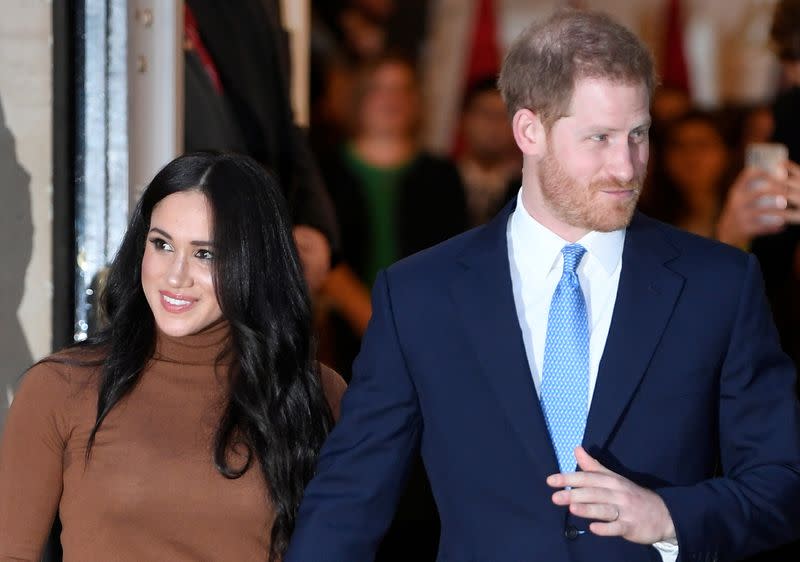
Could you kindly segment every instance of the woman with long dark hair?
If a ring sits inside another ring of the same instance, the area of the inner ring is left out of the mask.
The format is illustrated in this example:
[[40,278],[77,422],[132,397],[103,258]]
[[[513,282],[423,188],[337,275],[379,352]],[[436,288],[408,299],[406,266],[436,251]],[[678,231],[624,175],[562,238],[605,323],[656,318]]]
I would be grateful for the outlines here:
[[642,204],[648,213],[664,221],[703,236],[714,237],[717,224],[727,191],[734,178],[731,153],[720,123],[713,114],[699,110],[693,110],[667,123],[664,130],[663,145],[656,161],[650,190]]
[[155,177],[135,209],[127,232],[111,268],[102,299],[109,325],[91,339],[40,361],[25,375],[11,409],[0,448],[0,560],[37,560],[57,510],[63,525],[61,537],[65,560],[279,560],[287,545],[305,484],[311,478],[318,452],[332,424],[344,386],[337,374],[315,363],[311,341],[309,300],[282,196],[275,180],[250,158],[234,155],[198,153],[176,158]]
[[755,237],[778,232],[784,229],[792,211],[787,210],[788,199],[800,169],[791,162],[785,163],[788,177],[782,178],[753,167],[737,170],[742,165],[733,157],[726,133],[716,114],[695,109],[669,122],[663,130],[663,145],[658,148],[655,167],[641,204],[642,210],[653,217],[693,233],[747,249]]

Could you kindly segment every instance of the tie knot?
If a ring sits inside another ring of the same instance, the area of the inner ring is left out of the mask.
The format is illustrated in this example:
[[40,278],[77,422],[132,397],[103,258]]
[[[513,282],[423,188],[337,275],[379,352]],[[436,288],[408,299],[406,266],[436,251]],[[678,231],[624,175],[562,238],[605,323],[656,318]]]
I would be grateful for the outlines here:
[[563,269],[564,273],[575,273],[576,270],[582,258],[586,251],[584,247],[578,244],[570,244],[563,247],[562,252],[564,259],[564,265]]

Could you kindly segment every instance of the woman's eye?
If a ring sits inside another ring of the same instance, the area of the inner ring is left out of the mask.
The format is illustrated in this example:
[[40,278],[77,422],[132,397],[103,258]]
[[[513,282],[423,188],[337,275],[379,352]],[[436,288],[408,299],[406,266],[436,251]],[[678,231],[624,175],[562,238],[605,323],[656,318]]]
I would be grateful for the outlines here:
[[173,249],[171,245],[161,238],[153,238],[150,240],[153,245],[155,249],[163,251],[172,251]]
[[205,249],[199,249],[195,254],[196,257],[203,260],[211,260],[214,258],[214,254],[209,250]]

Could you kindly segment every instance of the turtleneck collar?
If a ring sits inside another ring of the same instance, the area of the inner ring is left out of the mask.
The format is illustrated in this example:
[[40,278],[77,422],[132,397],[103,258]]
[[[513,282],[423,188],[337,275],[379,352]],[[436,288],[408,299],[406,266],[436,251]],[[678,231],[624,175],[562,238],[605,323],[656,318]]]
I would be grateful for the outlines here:
[[[219,354],[229,341],[230,331],[229,323],[224,319],[220,319],[197,333],[188,336],[176,337],[170,336],[157,329],[156,347],[153,359],[159,361],[163,361],[188,365],[214,365]],[[228,364],[232,361],[229,356],[218,362],[222,364]]]

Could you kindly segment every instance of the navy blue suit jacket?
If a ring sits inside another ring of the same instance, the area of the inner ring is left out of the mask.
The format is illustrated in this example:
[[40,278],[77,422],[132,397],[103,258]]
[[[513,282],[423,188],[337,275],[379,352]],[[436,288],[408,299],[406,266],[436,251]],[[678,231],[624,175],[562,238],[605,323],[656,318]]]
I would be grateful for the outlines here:
[[[317,475],[308,485],[286,562],[359,562],[372,560],[377,544],[391,520],[412,456],[420,447],[442,520],[438,562],[497,561],[660,561],[654,548],[589,533],[587,522],[552,504],[545,476],[557,472],[557,463],[529,369],[512,294],[506,234],[512,203],[492,222],[400,262],[378,276],[373,293],[373,314],[338,421],[321,453]],[[779,346],[755,258],[738,250],[681,232],[637,213],[626,235],[620,282],[611,326],[600,366],[583,442],[586,449],[609,468],[661,495],[675,522],[682,561],[732,561],[795,537],[800,519],[800,421],[794,390],[794,368]]]

